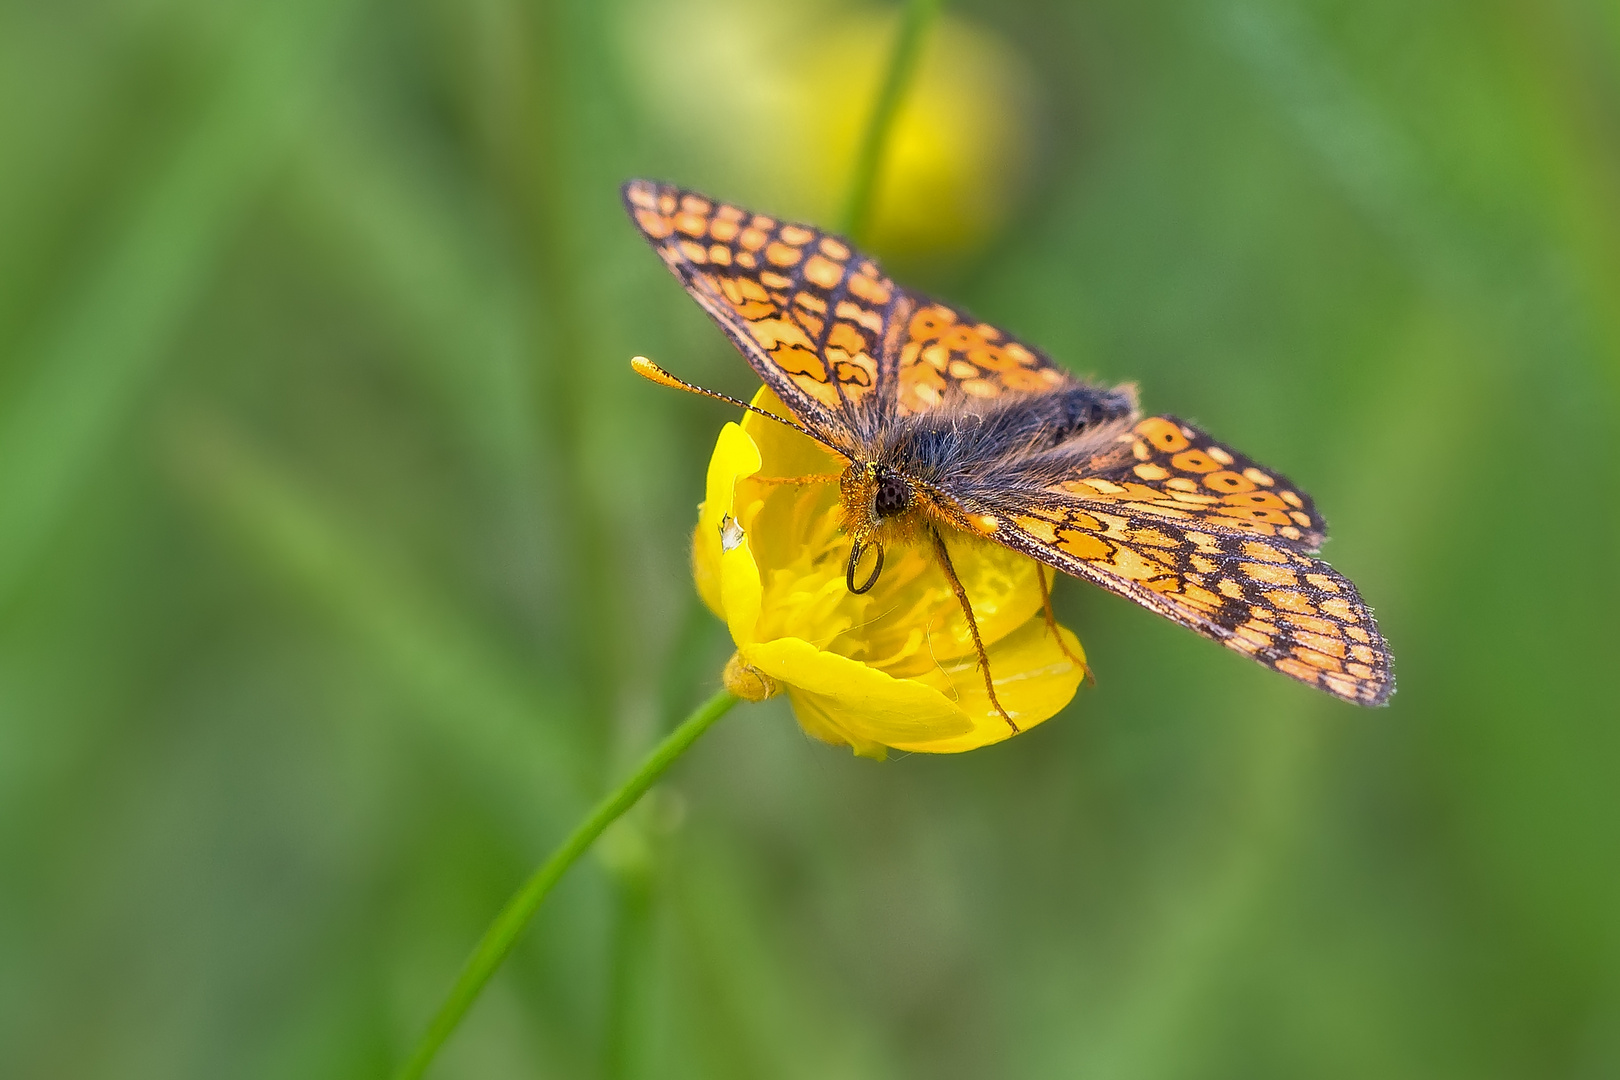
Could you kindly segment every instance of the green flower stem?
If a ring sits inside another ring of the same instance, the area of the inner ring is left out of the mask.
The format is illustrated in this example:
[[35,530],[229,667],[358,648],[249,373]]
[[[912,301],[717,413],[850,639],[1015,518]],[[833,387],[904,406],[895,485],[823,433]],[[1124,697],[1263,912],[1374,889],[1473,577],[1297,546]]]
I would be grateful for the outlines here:
[[842,221],[844,233],[857,242],[863,242],[890,131],[915,71],[927,31],[940,11],[942,0],[909,0],[878,96],[859,146],[849,195]]
[[422,1075],[515,944],[535,912],[563,875],[611,823],[636,804],[665,771],[709,728],[741,699],[723,689],[702,705],[666,737],[619,788],[604,798],[546,862],[541,865],[504,907],[476,947],[408,1060],[395,1075],[396,1080],[414,1080]]

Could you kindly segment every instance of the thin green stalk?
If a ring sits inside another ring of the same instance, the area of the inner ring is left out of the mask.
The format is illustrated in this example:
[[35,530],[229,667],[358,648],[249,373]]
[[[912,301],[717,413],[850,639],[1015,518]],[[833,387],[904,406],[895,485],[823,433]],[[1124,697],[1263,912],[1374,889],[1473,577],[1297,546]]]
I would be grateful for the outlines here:
[[858,150],[851,186],[842,221],[843,232],[858,243],[864,239],[890,131],[915,71],[927,31],[940,11],[942,0],[909,0],[881,87]]
[[395,1080],[414,1080],[422,1075],[510,951],[546,896],[570,867],[611,823],[636,804],[662,774],[710,727],[741,699],[723,689],[702,705],[666,737],[618,789],[606,796],[545,863],[541,865],[504,907],[480,941],[410,1057],[395,1075]]

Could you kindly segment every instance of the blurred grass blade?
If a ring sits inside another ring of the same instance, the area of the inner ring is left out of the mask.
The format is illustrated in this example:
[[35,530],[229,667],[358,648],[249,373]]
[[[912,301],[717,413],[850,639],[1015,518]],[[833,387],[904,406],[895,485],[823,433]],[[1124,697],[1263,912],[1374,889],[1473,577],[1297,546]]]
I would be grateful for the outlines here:
[[678,758],[741,699],[723,688],[697,708],[642,761],[633,773],[597,804],[588,816],[578,824],[553,855],[536,870],[499,913],[467,961],[446,998],[411,1055],[396,1075],[396,1080],[414,1080],[424,1074],[438,1052],[515,945],[547,895],[578,858],[586,852],[606,828],[637,803]]
[[73,498],[75,490],[126,419],[185,316],[204,289],[233,224],[286,150],[326,81],[323,77],[357,0],[298,0],[261,4],[262,10],[242,19],[234,49],[219,65],[223,78],[167,162],[140,192],[77,288],[17,360],[25,382],[0,413],[0,605],[12,596]]
[[499,798],[526,837],[532,837],[542,809],[555,814],[575,814],[588,790],[583,756],[569,737],[569,721],[578,717],[571,701],[556,699],[567,684],[558,678],[541,685],[523,675],[465,619],[423,596],[423,591],[389,568],[389,559],[324,510],[314,498],[219,425],[193,421],[182,426],[177,449],[185,480],[209,507],[233,524],[246,549],[267,563],[277,577],[290,580],[352,638],[394,684],[405,690],[446,743],[461,752],[486,787],[490,778],[501,780]]
[[943,0],[909,0],[878,94],[859,145],[849,194],[841,223],[842,231],[853,240],[861,242],[868,225],[888,143],[888,137],[917,67],[928,31],[940,11]]

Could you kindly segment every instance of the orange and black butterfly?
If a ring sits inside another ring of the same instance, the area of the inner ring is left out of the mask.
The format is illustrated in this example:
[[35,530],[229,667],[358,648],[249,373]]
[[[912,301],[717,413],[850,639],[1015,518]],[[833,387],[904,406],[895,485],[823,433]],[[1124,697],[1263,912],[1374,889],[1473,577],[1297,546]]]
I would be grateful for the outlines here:
[[[1352,582],[1312,555],[1325,540],[1325,524],[1309,498],[1288,480],[1172,416],[1140,417],[1133,387],[1104,387],[1075,379],[1036,348],[960,310],[900,288],[846,241],[807,225],[783,222],[668,185],[634,179],[622,191],[630,216],[694,299],[707,311],[798,421],[794,426],[850,462],[839,481],[850,545],[846,579],[852,592],[869,590],[881,573],[884,544],[924,535],[933,544],[978,642],[975,621],[938,531],[940,525],[979,534],[1115,593],[1298,680],[1357,704],[1382,705],[1394,690],[1390,652]],[[641,357],[636,370],[658,382],[724,398],[675,378]]]

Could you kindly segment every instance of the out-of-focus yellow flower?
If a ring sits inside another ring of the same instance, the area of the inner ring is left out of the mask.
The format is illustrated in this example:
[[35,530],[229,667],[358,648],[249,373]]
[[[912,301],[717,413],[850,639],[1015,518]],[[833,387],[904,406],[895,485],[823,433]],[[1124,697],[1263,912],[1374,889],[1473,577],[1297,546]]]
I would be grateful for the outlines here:
[[[836,0],[814,0],[788,5],[748,3],[743,0],[696,0],[678,5],[642,0],[629,6],[623,39],[634,83],[651,117],[672,141],[695,150],[701,171],[675,178],[739,203],[769,209],[772,214],[832,225],[844,205],[860,139],[883,79],[901,19],[895,4],[886,13]],[[925,37],[917,68],[889,136],[866,238],[875,254],[914,262],[967,253],[992,238],[1009,216],[1025,184],[1037,144],[1032,67],[991,30],[946,12]]]
[[[782,484],[771,479],[837,474],[846,463],[798,433],[751,414],[722,430],[708,468],[706,495],[694,537],[694,579],[706,604],[727,623],[742,662],[786,690],[802,728],[828,743],[851,745],[856,754],[881,758],[887,749],[954,753],[1001,741],[1013,733],[989,700],[964,616],[946,578],[926,544],[890,551],[877,586],[861,596],[848,592],[845,573],[849,542],[842,530],[836,483]],[[953,564],[973,605],[1001,704],[1023,731],[1051,717],[1072,699],[1084,674],[1046,627],[1035,561],[992,543],[952,531],[945,536]],[[754,404],[787,416],[773,394],[762,388]],[[1071,654],[1083,656],[1074,634],[1060,627]]]

